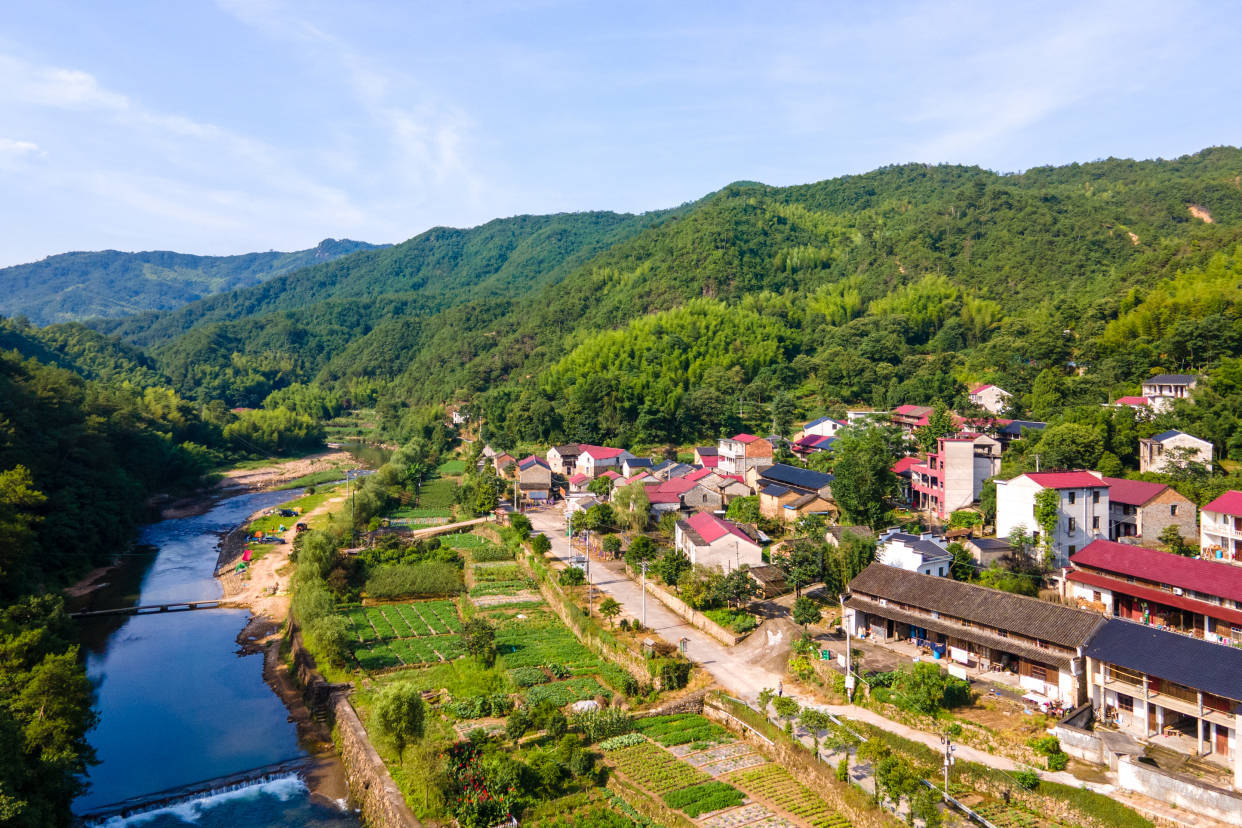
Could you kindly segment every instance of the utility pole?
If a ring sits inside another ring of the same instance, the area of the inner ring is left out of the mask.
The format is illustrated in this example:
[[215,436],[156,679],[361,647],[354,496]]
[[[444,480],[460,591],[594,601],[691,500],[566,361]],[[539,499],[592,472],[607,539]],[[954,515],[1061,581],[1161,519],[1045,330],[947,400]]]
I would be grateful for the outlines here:
[[950,768],[954,761],[952,753],[956,750],[947,734],[942,737],[942,741],[944,752],[943,768],[944,772],[944,793],[946,797],[949,796],[949,778]]
[[842,620],[846,635],[845,644],[845,650],[846,668],[844,685],[848,702],[852,703],[852,691],[854,687],[854,677],[852,671],[852,654],[850,626],[846,618],[844,601],[841,598],[842,616]]

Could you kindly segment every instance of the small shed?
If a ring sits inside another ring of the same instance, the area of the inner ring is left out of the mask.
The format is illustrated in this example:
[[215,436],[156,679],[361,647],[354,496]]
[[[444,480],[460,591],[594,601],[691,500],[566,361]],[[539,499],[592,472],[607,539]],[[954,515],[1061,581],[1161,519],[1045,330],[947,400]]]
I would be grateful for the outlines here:
[[784,572],[778,567],[771,565],[762,565],[749,568],[748,573],[760,588],[765,599],[778,596],[789,591]]

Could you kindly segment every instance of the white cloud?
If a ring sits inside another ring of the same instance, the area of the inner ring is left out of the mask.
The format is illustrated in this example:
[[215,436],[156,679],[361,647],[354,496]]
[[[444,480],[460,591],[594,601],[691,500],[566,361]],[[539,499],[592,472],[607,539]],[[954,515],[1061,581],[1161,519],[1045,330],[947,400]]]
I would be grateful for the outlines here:
[[4,138],[0,138],[0,152],[9,155],[23,156],[33,154],[42,155],[44,154],[36,143],[28,141],[23,141]]

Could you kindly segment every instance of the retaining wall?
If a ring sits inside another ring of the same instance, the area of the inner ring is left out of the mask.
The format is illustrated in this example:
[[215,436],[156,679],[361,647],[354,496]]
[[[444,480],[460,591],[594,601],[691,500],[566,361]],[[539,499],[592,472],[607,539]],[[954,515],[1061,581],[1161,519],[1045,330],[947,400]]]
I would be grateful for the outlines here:
[[1122,757],[1118,764],[1119,784],[1123,789],[1133,791],[1196,813],[1203,814],[1231,825],[1242,826],[1242,795],[1204,784],[1192,778],[1160,770],[1149,765],[1136,762],[1127,757]]
[[[734,646],[748,636],[734,633],[713,621],[702,613],[693,609],[687,604],[667,590],[647,579],[646,589],[669,609],[681,617],[692,626],[706,633],[727,646]],[[635,573],[627,567],[627,572],[632,579]],[[641,583],[641,576],[637,581]]]
[[365,729],[347,696],[342,693],[335,696],[334,710],[336,723],[334,739],[341,758],[352,797],[359,806],[366,824],[378,828],[421,828],[421,824],[411,811],[380,757],[369,741]]

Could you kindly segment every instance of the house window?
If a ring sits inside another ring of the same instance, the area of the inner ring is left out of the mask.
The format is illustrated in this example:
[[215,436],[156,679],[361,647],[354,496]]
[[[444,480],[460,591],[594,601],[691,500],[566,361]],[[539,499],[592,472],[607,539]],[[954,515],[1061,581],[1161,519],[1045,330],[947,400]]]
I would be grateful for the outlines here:
[[1178,513],[1178,508],[1177,504],[1171,504],[1170,507],[1170,516],[1176,517]]
[[1046,681],[1047,677],[1046,669],[1042,666],[1032,664],[1030,667],[1030,673],[1031,677],[1039,681],[1044,682]]
[[1099,491],[1092,491],[1092,500],[1093,504],[1099,504]]
[[1070,505],[1074,505],[1076,501],[1076,492],[1070,491],[1068,494],[1068,501]]
[[1070,517],[1067,524],[1068,532],[1073,533],[1076,529],[1076,518]]
[[1093,516],[1092,521],[1092,527],[1095,531],[1099,529],[1099,516]]
[[1100,591],[1093,591],[1092,596],[1093,594],[1093,601],[1096,603],[1102,603],[1102,595]]
[[1117,696],[1117,708],[1122,711],[1132,713],[1134,708],[1134,701],[1132,697],[1124,694],[1119,693]]
[[1068,549],[1068,553],[1070,556],[1074,555],[1077,551],[1077,545],[1071,545]]

